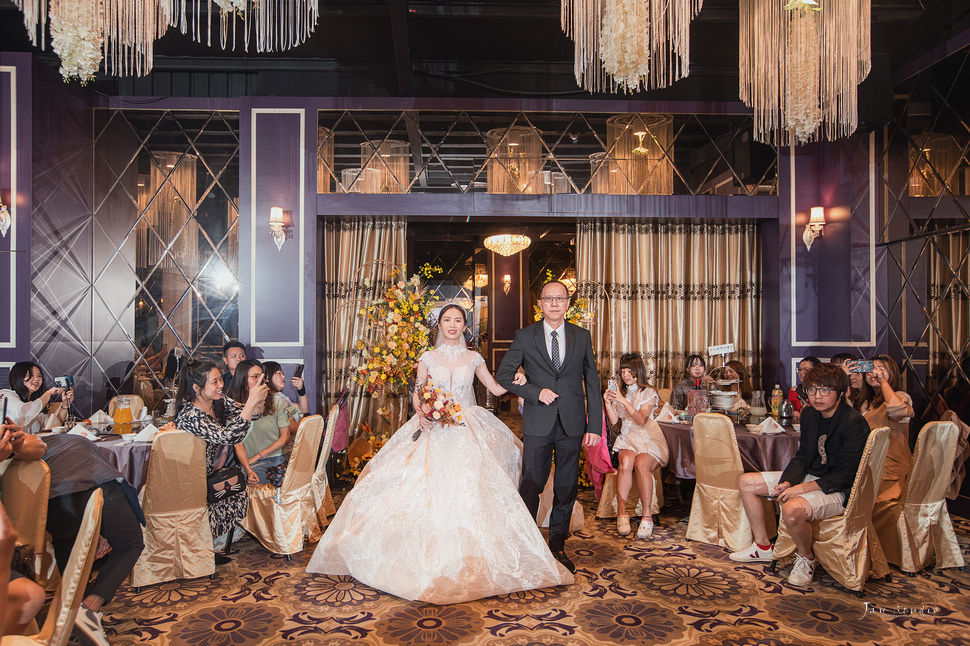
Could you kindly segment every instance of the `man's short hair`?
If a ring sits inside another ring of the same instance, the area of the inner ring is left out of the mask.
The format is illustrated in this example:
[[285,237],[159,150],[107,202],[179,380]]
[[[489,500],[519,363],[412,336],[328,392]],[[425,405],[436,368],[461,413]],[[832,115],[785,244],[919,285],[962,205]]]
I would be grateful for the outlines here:
[[833,388],[840,396],[844,394],[848,388],[848,379],[841,367],[833,364],[821,364],[812,368],[805,376],[803,380],[803,384],[806,390],[812,387],[826,387]]
[[223,356],[226,357],[231,349],[236,348],[243,349],[241,350],[245,351],[245,346],[241,342],[237,341],[230,341],[223,346]]
[[569,290],[567,286],[562,282],[558,280],[550,280],[542,285],[540,292],[540,296],[543,294],[546,287],[553,284],[557,284],[563,287],[563,288],[568,298],[569,294]]

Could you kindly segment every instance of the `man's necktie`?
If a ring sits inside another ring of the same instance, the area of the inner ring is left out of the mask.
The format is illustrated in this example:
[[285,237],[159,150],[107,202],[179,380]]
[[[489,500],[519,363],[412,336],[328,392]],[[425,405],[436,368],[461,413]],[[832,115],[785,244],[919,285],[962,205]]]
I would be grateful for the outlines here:
[[551,336],[552,344],[551,357],[554,368],[558,371],[560,369],[561,363],[560,350],[558,340],[558,331],[552,331]]

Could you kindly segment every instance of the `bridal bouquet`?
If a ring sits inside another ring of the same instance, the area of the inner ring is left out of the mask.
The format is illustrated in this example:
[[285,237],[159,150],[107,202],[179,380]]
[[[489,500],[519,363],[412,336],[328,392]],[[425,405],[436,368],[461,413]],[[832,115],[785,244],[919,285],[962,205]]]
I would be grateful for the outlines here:
[[[464,421],[461,413],[462,409],[460,404],[454,400],[452,395],[435,386],[430,378],[427,383],[417,392],[421,405],[419,412],[431,421],[460,426],[464,426]],[[420,427],[414,434],[412,440],[416,441],[420,436],[422,431]],[[429,412],[425,413],[424,408],[425,403],[430,408]]]

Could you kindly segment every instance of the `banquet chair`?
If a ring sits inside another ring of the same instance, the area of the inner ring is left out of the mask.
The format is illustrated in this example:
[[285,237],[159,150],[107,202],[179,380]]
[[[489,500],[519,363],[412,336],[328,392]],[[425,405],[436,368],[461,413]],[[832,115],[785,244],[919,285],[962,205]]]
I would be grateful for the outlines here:
[[669,403],[672,393],[673,388],[662,388],[657,390],[659,401],[655,409],[658,413],[661,408],[662,408],[664,403]]
[[282,485],[278,488],[269,483],[252,485],[247,488],[249,503],[246,515],[240,524],[245,530],[253,535],[264,547],[275,554],[285,555],[289,561],[291,555],[303,550],[305,536],[312,535],[317,524],[316,507],[317,491],[313,481],[318,451],[323,433],[324,421],[320,414],[303,418],[298,429]]
[[964,480],[966,476],[966,464],[970,456],[970,426],[958,417],[954,411],[946,410],[941,417],[941,421],[950,422],[956,425],[958,432],[957,444],[951,472],[951,476],[946,493],[946,498],[954,500],[958,497]]
[[[616,518],[619,513],[616,493],[617,489],[617,471],[605,474],[601,497],[596,514],[596,518]],[[650,510],[650,514],[653,518],[655,526],[659,527],[659,512],[664,503],[662,488],[662,468],[658,466],[652,473],[654,484]],[[633,516],[642,514],[643,508],[635,475],[633,484],[628,496],[626,514]]]
[[103,492],[96,488],[89,498],[85,510],[83,520],[59,585],[50,603],[44,624],[39,633],[30,636],[16,635],[3,636],[0,640],[0,646],[62,646],[66,644],[74,628],[76,616],[86,592],[87,584],[98,547],[103,503]]
[[[550,473],[543,490],[540,494],[539,505],[536,516],[538,526],[542,528],[548,528],[551,516],[554,499],[554,484],[555,466],[550,469]],[[576,532],[582,530],[585,526],[585,515],[583,505],[577,500],[574,504],[570,518],[569,527],[569,532]]]
[[[753,541],[751,526],[743,507],[738,486],[739,478],[744,471],[733,423],[726,415],[703,413],[695,416],[693,423],[693,440],[695,461],[696,481],[690,512],[686,538],[727,548],[732,552],[747,548]],[[774,532],[774,510],[769,501],[765,500],[765,514],[769,536]]]
[[[888,448],[890,431],[886,426],[870,431],[843,515],[818,521],[812,521],[814,555],[819,564],[845,588],[855,591],[860,599],[871,568],[875,576],[891,580],[888,565],[872,523],[872,513]],[[774,546],[774,559],[769,567],[770,571],[775,571],[778,559],[791,555],[796,549],[783,520],[779,524],[779,534]]]
[[339,404],[335,404],[329,412],[325,428],[324,437],[316,462],[316,466],[313,476],[313,486],[316,498],[314,503],[315,507],[314,513],[316,518],[316,525],[310,535],[310,542],[316,542],[321,537],[324,529],[328,526],[330,521],[328,517],[336,513],[336,509],[333,501],[326,469],[328,463],[337,423],[337,418],[340,412]]
[[42,572],[43,558],[45,551],[47,510],[49,498],[50,480],[50,470],[43,460],[27,460],[13,459],[2,476],[3,503],[12,524],[18,534],[20,543],[31,547],[34,555],[33,572],[38,575]]
[[142,496],[142,505],[146,521],[144,532],[144,548],[132,571],[131,584],[134,588],[180,579],[191,579],[215,575],[215,560],[206,497],[206,443],[193,434],[183,431],[158,433],[152,444]]
[[950,478],[959,432],[953,422],[930,422],[923,427],[916,442],[910,473],[904,485],[901,499],[888,501],[877,501],[873,510],[873,524],[887,560],[911,576],[928,566],[935,556],[936,568],[964,567],[965,563],[946,507],[945,494]]
[[[132,412],[133,419],[137,419],[142,409],[145,405],[145,401],[140,395],[134,394],[128,395],[121,395],[130,397],[130,409]],[[117,406],[117,395],[108,402],[107,413],[109,417],[114,418],[115,411]]]

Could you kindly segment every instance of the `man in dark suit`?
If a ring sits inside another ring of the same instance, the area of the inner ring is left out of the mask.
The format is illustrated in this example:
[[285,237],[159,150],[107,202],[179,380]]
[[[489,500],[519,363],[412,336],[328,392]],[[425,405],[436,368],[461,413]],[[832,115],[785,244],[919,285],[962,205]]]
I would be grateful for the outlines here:
[[[540,494],[546,483],[555,453],[554,499],[549,526],[549,547],[556,559],[574,573],[575,567],[564,552],[571,513],[578,491],[578,468],[582,444],[593,445],[599,442],[602,413],[598,378],[590,334],[587,330],[564,321],[569,305],[568,291],[562,283],[553,281],[544,285],[539,295],[544,320],[518,331],[496,375],[498,382],[514,394],[524,398],[522,476],[520,494],[533,517],[537,516]],[[512,381],[519,366],[523,368],[529,382],[521,387]]]

